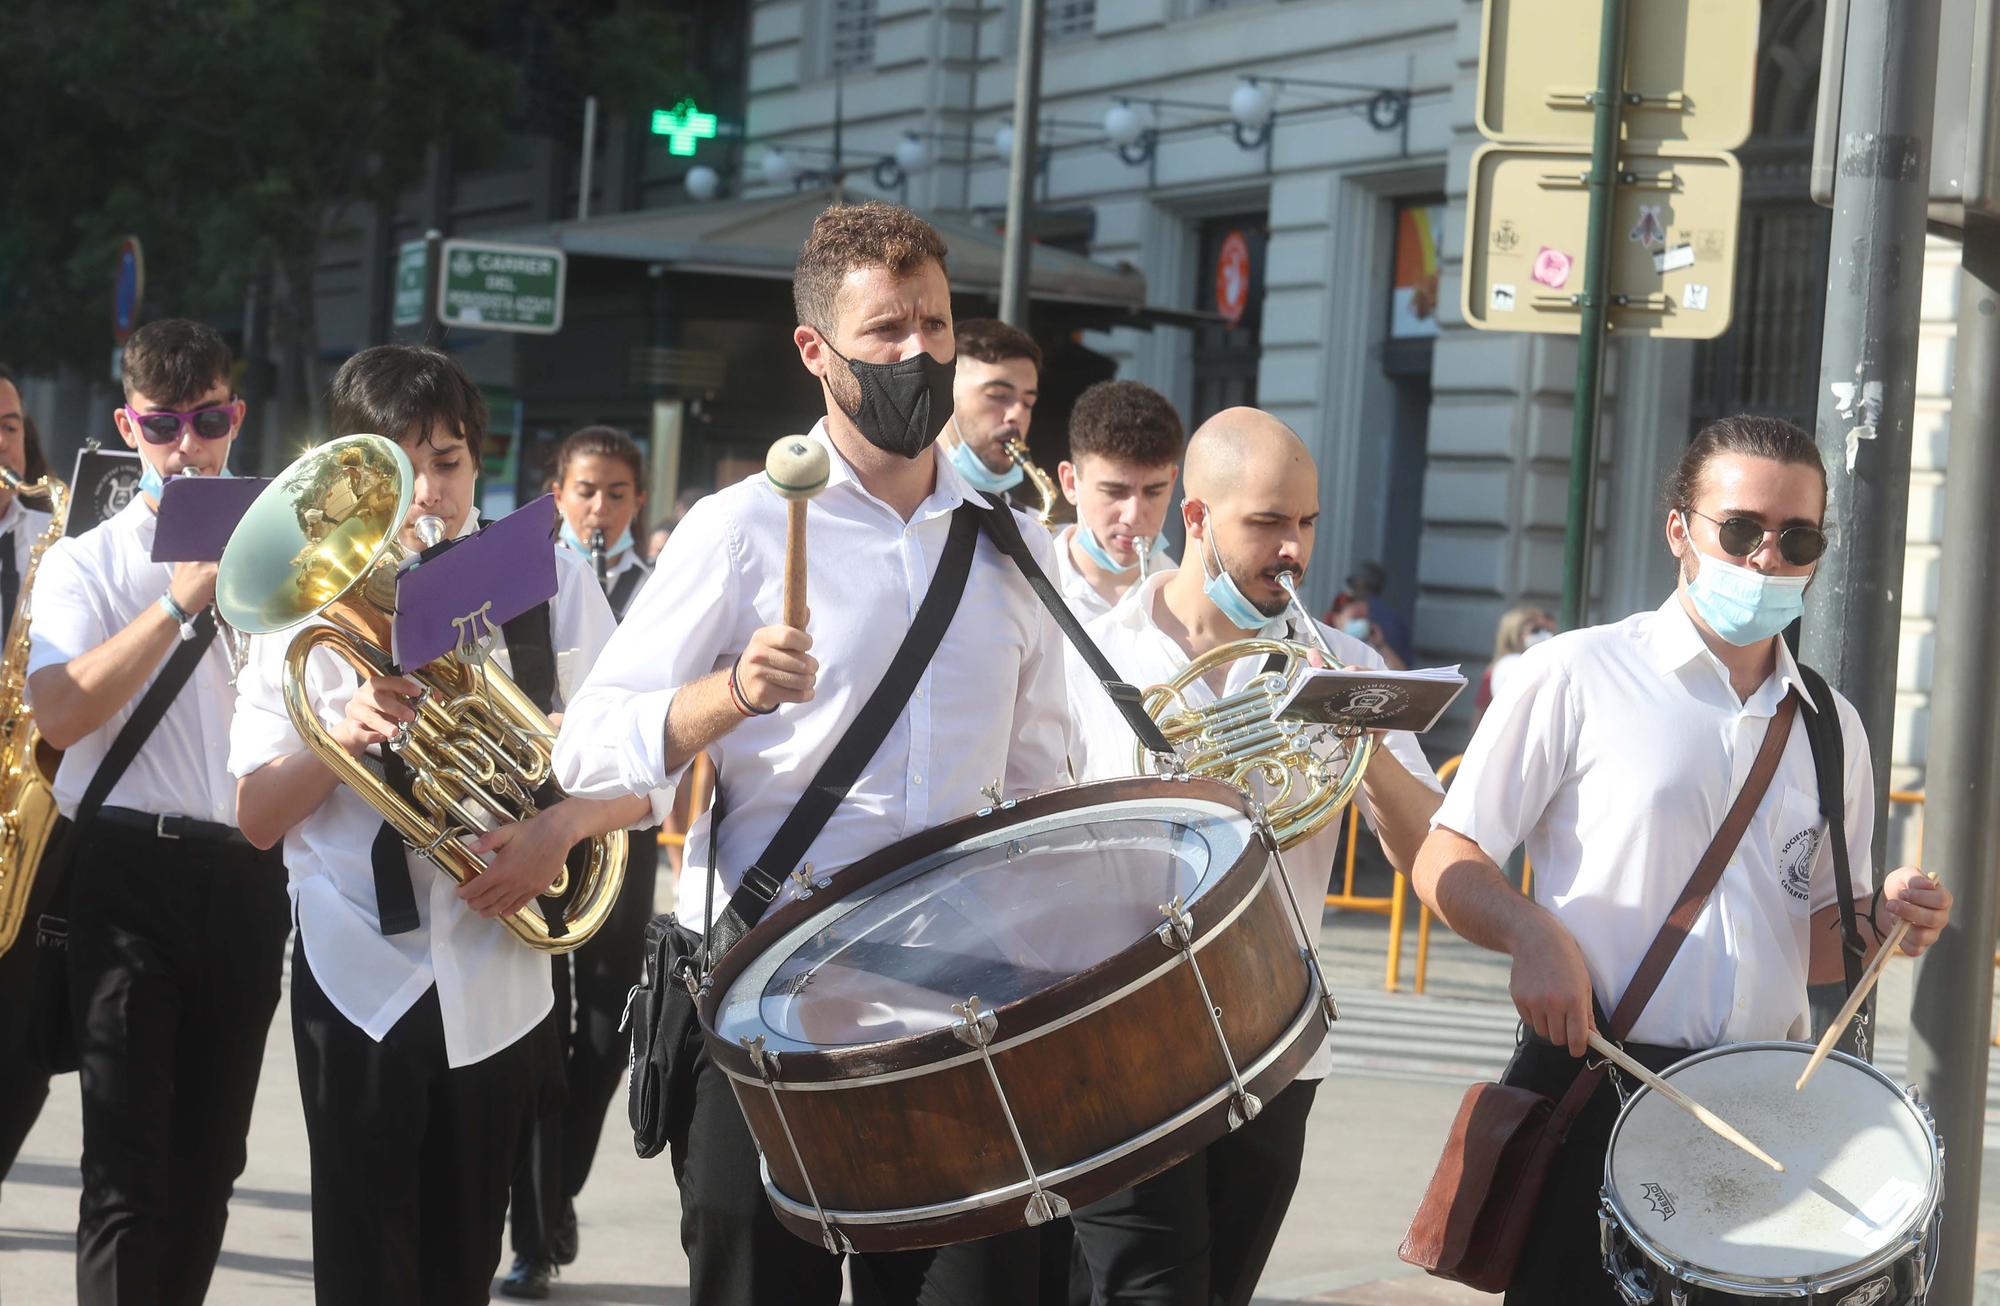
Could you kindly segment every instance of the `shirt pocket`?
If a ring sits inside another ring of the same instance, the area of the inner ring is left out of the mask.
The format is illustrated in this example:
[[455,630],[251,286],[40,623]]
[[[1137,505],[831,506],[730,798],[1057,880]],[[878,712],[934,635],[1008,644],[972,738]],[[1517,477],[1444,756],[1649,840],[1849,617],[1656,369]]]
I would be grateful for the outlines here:
[[1787,786],[1782,788],[1771,833],[1772,866],[1770,870],[1779,899],[1797,915],[1809,915],[1814,894],[1816,867],[1825,844],[1825,830],[1816,793]]

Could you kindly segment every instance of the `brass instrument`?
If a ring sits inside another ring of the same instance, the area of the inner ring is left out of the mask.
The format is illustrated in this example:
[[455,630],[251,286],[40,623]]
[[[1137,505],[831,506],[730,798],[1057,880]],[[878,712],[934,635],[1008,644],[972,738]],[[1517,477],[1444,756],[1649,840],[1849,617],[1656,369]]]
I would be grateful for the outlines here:
[[1058,500],[1058,492],[1052,480],[1047,473],[1031,460],[1027,448],[1019,438],[1005,440],[1003,447],[1010,457],[1023,471],[1041,499],[1041,503],[1034,515],[1043,526],[1050,526]]
[[593,529],[589,539],[589,556],[596,579],[601,589],[609,590],[605,535],[602,529]]
[[[395,538],[412,502],[413,473],[407,458],[393,442],[372,434],[333,439],[297,460],[258,497],[230,537],[217,574],[217,609],[235,628],[253,634],[271,634],[322,617],[293,637],[287,651],[284,690],[288,714],[308,749],[382,814],[408,844],[461,884],[483,872],[484,864],[460,839],[535,816],[542,793],[551,786],[553,726],[531,700],[490,664],[481,645],[472,642],[408,674],[426,688],[415,721],[388,744],[413,774],[408,799],[343,749],[323,727],[305,689],[307,664],[312,651],[325,644],[365,677],[397,674],[390,652],[396,573],[411,558]],[[503,920],[528,947],[554,954],[581,946],[601,925],[615,904],[625,866],[626,834],[616,831],[591,839],[586,866],[554,929],[538,901]],[[567,866],[546,892],[561,896],[571,885]]]
[[[1354,797],[1377,744],[1372,732],[1276,719],[1296,677],[1309,670],[1316,654],[1327,667],[1342,666],[1299,600],[1288,573],[1279,577],[1317,647],[1286,639],[1255,637],[1230,641],[1199,656],[1166,683],[1147,689],[1142,703],[1177,752],[1171,767],[1234,784],[1262,801],[1279,848],[1290,848],[1324,829]],[[1184,692],[1197,681],[1239,659],[1252,657],[1280,664],[1253,677],[1245,686],[1202,707],[1188,703]],[[1139,773],[1161,769],[1161,763],[1140,744],[1134,746]]]
[[19,591],[4,655],[0,657],[0,955],[9,950],[18,939],[41,858],[59,813],[51,789],[61,754],[43,740],[23,700],[30,639],[30,602],[34,578],[45,550],[65,533],[69,501],[68,486],[49,475],[30,483],[9,468],[0,465],[0,480],[18,496],[47,496],[52,510],[50,522],[33,544]]

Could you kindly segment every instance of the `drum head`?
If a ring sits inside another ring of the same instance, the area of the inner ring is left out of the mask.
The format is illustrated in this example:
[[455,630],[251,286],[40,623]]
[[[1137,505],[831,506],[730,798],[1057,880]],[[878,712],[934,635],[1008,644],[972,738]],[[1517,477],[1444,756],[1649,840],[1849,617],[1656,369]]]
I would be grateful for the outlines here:
[[1629,1232],[1661,1258],[1742,1283],[1818,1278],[1859,1264],[1909,1238],[1934,1207],[1939,1155],[1933,1131],[1915,1108],[1882,1073],[1837,1053],[1828,1058],[1801,1093],[1792,1088],[1811,1050],[1810,1045],[1765,1043],[1722,1049],[1683,1062],[1664,1073],[1675,1086],[1731,1124],[1787,1168],[1779,1174],[1718,1136],[1655,1092],[1643,1091],[1627,1105],[1613,1134],[1606,1166],[1606,1190]]
[[830,1049],[882,1042],[946,1030],[960,1019],[951,1008],[976,995],[986,1010],[997,1010],[1107,962],[1149,936],[1162,922],[1161,906],[1176,898],[1190,905],[1214,888],[1256,838],[1253,825],[1238,809],[1188,793],[1173,799],[1149,797],[1098,802],[983,831],[880,877],[834,901],[776,939],[729,981],[715,1010],[714,1031],[730,1043],[761,1036],[772,1051]]

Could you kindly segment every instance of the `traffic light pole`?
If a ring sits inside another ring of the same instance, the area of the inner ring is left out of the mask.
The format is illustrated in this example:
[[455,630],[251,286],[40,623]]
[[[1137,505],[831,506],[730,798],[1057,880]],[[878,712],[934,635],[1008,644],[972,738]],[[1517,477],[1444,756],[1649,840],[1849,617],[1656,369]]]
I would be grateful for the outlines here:
[[1037,137],[1043,41],[1044,0],[1024,0],[1018,5],[1020,26],[1017,50],[1017,74],[1013,124],[1013,146],[1009,166],[1007,211],[999,310],[1000,321],[1028,331],[1033,182],[1040,148]]
[[1597,438],[1602,392],[1602,367],[1608,331],[1608,288],[1614,196],[1617,174],[1626,61],[1627,0],[1603,0],[1590,170],[1588,178],[1589,206],[1573,416],[1571,463],[1565,543],[1562,623],[1567,630],[1584,624],[1589,598],[1589,568],[1597,475]]

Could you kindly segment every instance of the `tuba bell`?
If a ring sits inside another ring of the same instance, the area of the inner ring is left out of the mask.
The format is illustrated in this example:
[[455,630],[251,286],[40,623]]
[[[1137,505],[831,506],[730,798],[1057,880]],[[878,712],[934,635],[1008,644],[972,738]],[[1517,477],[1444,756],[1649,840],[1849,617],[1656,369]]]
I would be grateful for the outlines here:
[[[1170,680],[1145,691],[1142,704],[1176,752],[1169,762],[1135,744],[1136,768],[1141,774],[1167,767],[1233,784],[1261,802],[1280,849],[1290,848],[1326,828],[1355,796],[1376,747],[1376,737],[1366,730],[1278,719],[1277,714],[1298,678],[1311,669],[1315,656],[1327,667],[1343,667],[1300,602],[1288,573],[1279,576],[1292,605],[1317,644],[1259,636],[1227,642],[1197,657]],[[1212,673],[1246,657],[1264,660],[1265,668],[1240,689],[1205,704],[1190,703],[1186,690]]]
[[[322,618],[293,637],[287,649],[283,687],[289,717],[308,747],[341,780],[373,805],[410,846],[461,884],[480,874],[485,866],[460,840],[534,815],[552,794],[551,723],[532,701],[475,647],[467,645],[407,674],[425,688],[416,720],[388,744],[412,776],[407,796],[353,757],[326,732],[306,693],[307,660],[316,647],[327,646],[365,677],[399,674],[390,651],[397,571],[411,558],[395,538],[412,502],[414,474],[400,447],[378,435],[352,435],[331,441],[301,456],[258,496],[230,538],[217,570],[216,609],[236,630],[267,635]],[[616,831],[592,839],[576,876],[566,866],[542,899],[503,919],[506,926],[530,948],[557,954],[577,948],[601,926],[615,903],[624,871],[626,834]]]

